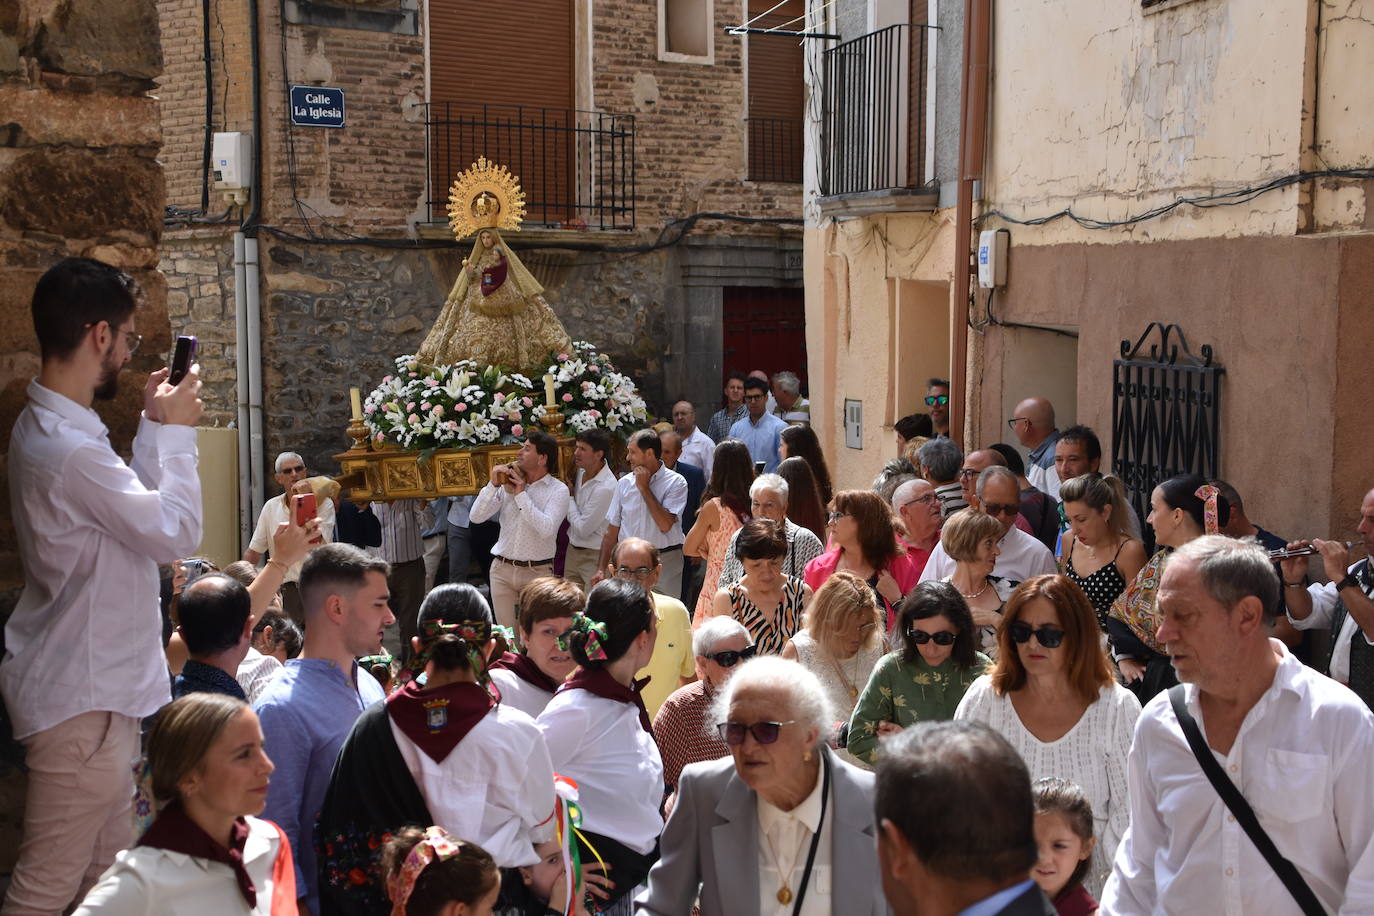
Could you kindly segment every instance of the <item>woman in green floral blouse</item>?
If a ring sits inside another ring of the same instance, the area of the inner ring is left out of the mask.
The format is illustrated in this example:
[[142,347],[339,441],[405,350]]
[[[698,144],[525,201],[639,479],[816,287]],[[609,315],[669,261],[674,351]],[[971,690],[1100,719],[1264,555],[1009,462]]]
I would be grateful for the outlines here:
[[990,663],[989,658],[976,650],[977,632],[967,605],[955,587],[947,582],[930,581],[919,584],[902,602],[894,631],[901,634],[903,648],[888,654],[877,663],[855,707],[849,724],[847,749],[855,758],[870,764],[875,763],[881,739],[919,721],[950,720],[966,691]]

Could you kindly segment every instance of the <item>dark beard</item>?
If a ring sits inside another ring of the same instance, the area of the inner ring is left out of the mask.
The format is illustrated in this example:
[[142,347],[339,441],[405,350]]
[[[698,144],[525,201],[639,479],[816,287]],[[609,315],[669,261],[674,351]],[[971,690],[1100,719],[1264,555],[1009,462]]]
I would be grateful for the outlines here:
[[[115,399],[118,389],[118,379],[121,367],[105,360],[102,365],[104,374],[100,383],[93,392],[94,400],[109,401]],[[106,356],[113,352],[113,344]]]

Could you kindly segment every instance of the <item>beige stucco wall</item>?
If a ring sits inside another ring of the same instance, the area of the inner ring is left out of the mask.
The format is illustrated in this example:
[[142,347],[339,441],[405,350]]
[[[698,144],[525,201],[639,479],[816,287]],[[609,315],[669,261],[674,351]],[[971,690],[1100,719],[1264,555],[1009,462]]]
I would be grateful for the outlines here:
[[[1347,0],[1322,11],[1321,54],[1315,50],[1318,2],[1238,3],[1199,0],[1147,15],[1137,3],[1103,3],[1098,0],[1003,0],[997,4],[993,43],[992,92],[986,198],[990,206],[1024,219],[1072,207],[1079,214],[1112,221],[1140,213],[1179,197],[1254,185],[1304,169],[1368,165],[1374,146],[1374,127],[1366,115],[1374,101],[1374,1]],[[1018,245],[1040,245],[1291,234],[1313,228],[1305,212],[1304,192],[1294,185],[1235,207],[1187,208],[1129,229],[1092,232],[1063,219],[1039,228],[1013,227]],[[1364,188],[1348,184],[1315,192],[1320,229],[1364,226]],[[1314,130],[1320,156],[1307,153]],[[1318,105],[1304,103],[1315,92]]]
[[[825,448],[839,487],[867,487],[886,462],[896,456],[893,422],[905,414],[924,409],[925,381],[931,376],[947,376],[949,368],[948,290],[952,244],[952,211],[897,214],[829,222],[819,228],[807,228],[804,238],[807,299],[807,341],[813,424]],[[845,399],[862,400],[864,424],[861,450],[846,447],[843,414]]]

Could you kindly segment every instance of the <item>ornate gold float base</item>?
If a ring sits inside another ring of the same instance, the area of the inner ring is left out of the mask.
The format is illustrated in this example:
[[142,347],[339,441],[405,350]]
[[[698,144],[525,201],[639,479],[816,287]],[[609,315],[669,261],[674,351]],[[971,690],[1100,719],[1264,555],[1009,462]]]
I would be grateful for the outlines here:
[[[488,482],[492,466],[514,461],[520,449],[520,445],[495,445],[470,449],[444,449],[431,452],[422,459],[422,453],[389,446],[357,448],[355,439],[355,448],[334,456],[342,469],[338,482],[348,490],[344,497],[357,504],[415,498],[422,499],[474,495]],[[567,482],[574,471],[572,460],[575,438],[559,438],[559,477]]]

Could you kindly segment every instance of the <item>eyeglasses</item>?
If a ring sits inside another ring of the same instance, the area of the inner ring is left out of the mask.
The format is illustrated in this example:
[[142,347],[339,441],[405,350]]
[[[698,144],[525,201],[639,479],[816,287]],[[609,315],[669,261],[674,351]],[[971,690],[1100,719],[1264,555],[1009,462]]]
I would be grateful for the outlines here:
[[644,567],[631,568],[626,566],[618,566],[615,571],[617,577],[624,579],[632,578],[641,581],[648,578],[654,572],[654,568]]
[[917,645],[923,645],[932,641],[939,646],[952,646],[956,640],[956,634],[948,631],[943,631],[932,633],[912,627],[906,630],[906,636],[913,640]]
[[917,503],[932,505],[939,499],[934,493],[930,493],[923,496],[914,498],[904,503],[898,507],[899,510],[910,504]]
[[1013,641],[1019,644],[1025,644],[1034,635],[1040,645],[1047,649],[1054,649],[1061,646],[1066,631],[1052,626],[1045,626],[1038,629],[1033,629],[1030,624],[1023,621],[1015,621],[1008,625],[1008,632]]
[[1006,421],[1009,428],[1014,431],[1017,423],[1025,421],[1025,422],[1029,422],[1029,418],[1019,417],[1011,418]]
[[833,511],[828,514],[828,522],[832,524],[842,518],[849,517],[848,513],[837,511]]
[[993,516],[1006,515],[1014,516],[1019,513],[1020,508],[1020,504],[997,504],[984,502],[983,506],[986,513]]
[[[127,339],[127,352],[129,356],[133,356],[138,350],[143,340],[143,336],[126,329],[115,328],[113,333],[125,335]],[[83,325],[83,329],[88,329],[95,326],[94,322]]]
[[959,470],[958,475],[960,479],[967,479],[975,476],[979,473],[978,469],[966,467]]
[[299,464],[298,466],[282,468],[279,473],[287,474],[302,473],[306,471],[305,466]]
[[929,396],[925,397],[924,401],[927,406],[934,406],[938,404],[942,406],[947,405],[949,401],[949,395],[939,395],[937,396]]
[[747,401],[761,400],[765,400],[767,396],[766,394],[746,394],[743,399]]
[[771,744],[777,741],[782,726],[795,724],[796,720],[789,720],[785,722],[759,722],[748,725],[736,722],[729,722],[719,723],[717,727],[723,741],[730,746],[738,746],[744,742],[746,733],[752,734],[757,743],[764,745]]
[[712,660],[723,668],[730,668],[739,662],[753,658],[757,651],[757,646],[751,645],[741,650],[726,650],[715,653],[706,654],[702,657]]

